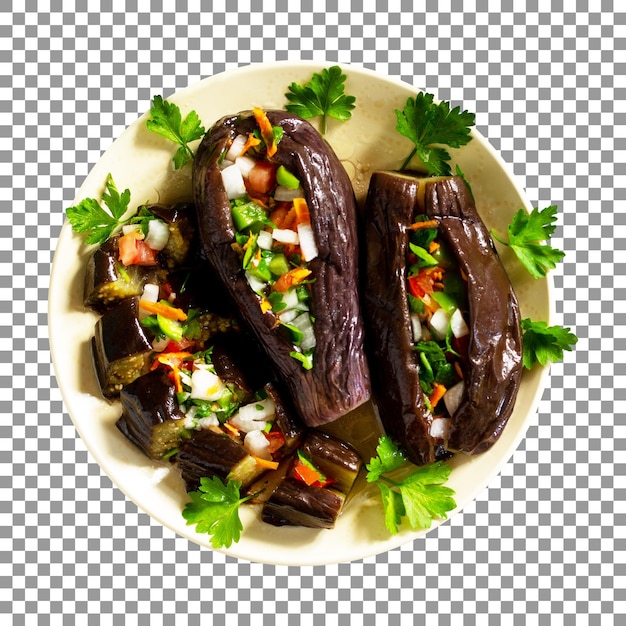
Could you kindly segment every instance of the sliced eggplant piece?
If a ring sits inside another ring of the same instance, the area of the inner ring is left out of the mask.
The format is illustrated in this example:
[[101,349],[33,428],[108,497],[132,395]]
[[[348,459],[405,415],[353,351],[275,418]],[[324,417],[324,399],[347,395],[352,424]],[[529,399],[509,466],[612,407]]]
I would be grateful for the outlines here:
[[184,416],[179,408],[174,385],[163,370],[155,370],[138,378],[123,389],[120,394],[122,414],[117,423],[119,430],[132,442],[144,451],[147,456],[154,459],[160,459],[175,450],[188,435],[184,422]]
[[467,277],[471,328],[464,396],[460,406],[454,413],[448,443],[449,449],[470,454],[479,454],[489,449],[500,436],[513,410],[522,376],[522,344],[519,305],[508,276],[500,260],[489,232],[479,216],[469,190],[461,177],[424,181],[424,202],[426,214],[439,222],[439,229],[457,259],[461,269]]
[[87,263],[84,285],[84,302],[85,306],[101,313],[106,311],[125,298],[141,295],[145,284],[149,282],[159,282],[158,273],[156,268],[135,265],[123,267],[119,261],[118,238],[114,237],[93,252]]
[[152,342],[154,337],[150,331],[143,327],[139,320],[139,297],[126,298],[101,316],[95,326],[95,332],[92,341],[92,350],[96,372],[104,397],[117,396],[123,387],[149,371],[153,353]]
[[345,501],[346,496],[342,493],[331,488],[325,488],[310,486],[288,475],[280,484],[263,506],[262,511],[262,521],[275,526],[289,525],[325,529],[333,528]]
[[285,440],[284,447],[280,453],[283,457],[288,455],[297,448],[305,434],[306,430],[301,421],[297,418],[291,402],[289,400],[287,394],[279,389],[279,384],[275,382],[269,382],[264,386],[264,390],[270,398],[274,401],[275,409],[275,422],[278,429],[282,434]]
[[432,463],[435,459],[434,441],[429,432],[432,418],[425,404],[419,378],[418,360],[413,347],[413,332],[409,314],[406,281],[406,258],[409,240],[406,228],[412,222],[417,206],[417,199],[420,182],[414,178],[394,173],[377,172],[372,175],[365,205],[364,313],[368,334],[368,347],[374,390],[381,420],[388,434],[406,449],[412,461],[419,465]]
[[227,435],[209,430],[201,430],[194,432],[189,440],[183,442],[177,455],[177,462],[188,492],[198,490],[201,477],[208,477],[217,476],[225,482],[230,479],[241,482],[244,489],[267,470],[251,455],[247,453],[242,445]]
[[350,180],[339,160],[316,130],[306,121],[283,111],[267,111],[267,117],[272,125],[281,129],[283,135],[271,160],[277,165],[282,165],[300,181],[310,214],[317,255],[309,264],[313,281],[311,285],[315,340],[312,369],[308,370],[292,357],[293,343],[283,332],[274,313],[261,310],[259,298],[247,283],[240,258],[233,248],[236,233],[228,197],[219,167],[221,159],[237,134],[247,136],[257,128],[252,111],[222,118],[207,133],[199,147],[194,161],[193,180],[199,237],[207,259],[236,304],[244,321],[263,348],[294,401],[295,407],[307,425],[314,426],[335,420],[368,400],[370,396],[369,372],[364,352],[363,326],[359,303],[358,284],[358,246],[356,224],[356,205]]
[[[318,528],[332,528],[341,512],[350,491],[357,477],[362,464],[361,459],[351,446],[328,435],[313,429],[308,432],[302,445],[292,460],[290,468],[263,505],[262,520],[276,526],[288,525]],[[313,477],[305,481],[300,466],[304,457],[306,465],[313,468]],[[323,485],[313,480],[316,474],[324,481]]]

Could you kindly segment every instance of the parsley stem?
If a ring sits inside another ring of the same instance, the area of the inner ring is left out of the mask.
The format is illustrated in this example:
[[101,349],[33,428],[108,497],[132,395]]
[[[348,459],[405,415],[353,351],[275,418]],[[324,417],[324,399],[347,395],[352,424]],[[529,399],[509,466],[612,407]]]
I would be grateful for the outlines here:
[[404,170],[408,165],[417,152],[417,148],[414,148],[405,160],[401,167],[400,166],[400,170]]

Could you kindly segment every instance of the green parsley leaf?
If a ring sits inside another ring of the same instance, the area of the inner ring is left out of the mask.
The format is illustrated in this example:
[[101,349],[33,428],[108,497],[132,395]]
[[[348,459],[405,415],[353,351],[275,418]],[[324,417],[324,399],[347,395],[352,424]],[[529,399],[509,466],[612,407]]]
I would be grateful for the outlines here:
[[109,211],[105,210],[96,199],[88,198],[81,201],[78,205],[67,208],[66,213],[73,230],[78,233],[87,233],[86,244],[101,244],[108,240],[118,227],[128,222],[130,218],[122,219],[127,212],[130,200],[130,191],[127,189],[120,194],[116,187],[110,173],[105,183],[105,191],[102,195],[102,201]]
[[238,542],[243,528],[239,515],[239,506],[254,496],[240,497],[241,482],[230,480],[225,485],[218,477],[214,476],[210,478],[205,477],[201,478],[199,490],[188,493],[192,501],[187,503],[182,513],[188,525],[196,524],[196,532],[211,535],[211,543],[214,548],[229,548],[233,542]]
[[547,323],[542,321],[534,322],[529,317],[521,321],[522,330],[523,364],[526,369],[530,369],[537,363],[543,366],[550,362],[555,362],[563,360],[563,350],[571,351],[578,340],[577,336],[570,332],[570,328],[564,328],[560,326],[547,326]]
[[178,106],[165,100],[160,96],[154,96],[150,112],[151,118],[147,120],[146,125],[147,129],[166,138],[180,146],[174,155],[173,160],[175,169],[180,169],[187,163],[193,160],[194,154],[188,144],[193,141],[202,138],[205,133],[205,129],[202,125],[196,112],[192,111],[183,119]]
[[457,507],[453,497],[455,493],[451,488],[444,486],[451,472],[451,467],[440,461],[418,468],[399,482],[383,475],[401,469],[411,468],[411,465],[402,451],[392,439],[385,435],[379,439],[376,456],[366,466],[367,471],[366,480],[375,483],[380,487],[386,526],[391,534],[396,534],[401,523],[405,517],[413,529],[425,529],[431,527],[433,519],[447,519],[447,512]]
[[290,103],[285,106],[286,110],[305,119],[321,116],[321,133],[325,135],[326,129],[327,117],[331,117],[339,121],[347,121],[351,116],[351,110],[355,108],[356,97],[344,94],[346,76],[338,65],[323,70],[319,73],[314,73],[310,81],[304,87],[294,82],[288,87],[289,91],[284,95]]
[[538,278],[545,277],[547,271],[555,268],[565,255],[562,251],[540,242],[549,240],[555,229],[557,206],[550,206],[540,211],[534,207],[529,215],[524,209],[519,209],[508,228],[508,242],[493,230],[491,232],[492,236],[502,244],[510,247],[520,261],[533,277]]
[[406,168],[413,157],[417,154],[430,175],[451,175],[451,169],[448,162],[451,157],[443,145],[453,148],[458,148],[464,146],[471,140],[470,129],[475,123],[475,115],[466,111],[461,112],[458,106],[451,110],[449,102],[444,101],[435,105],[433,95],[419,92],[414,99],[409,97],[402,111],[395,109],[397,122],[396,130],[414,143],[415,147],[406,159],[401,169]]

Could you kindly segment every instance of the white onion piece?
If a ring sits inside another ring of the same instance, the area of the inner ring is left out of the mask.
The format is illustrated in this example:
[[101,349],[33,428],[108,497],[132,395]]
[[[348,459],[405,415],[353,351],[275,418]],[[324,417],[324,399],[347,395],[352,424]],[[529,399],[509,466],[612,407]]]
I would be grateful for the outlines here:
[[465,336],[469,334],[469,329],[464,319],[460,309],[455,309],[450,319],[450,324],[451,330],[453,334],[457,339]]
[[259,231],[257,239],[257,244],[259,248],[266,250],[271,250],[273,245],[273,239],[272,234],[268,231]]
[[240,169],[243,177],[247,178],[252,168],[256,165],[256,161],[252,158],[247,156],[236,158],[235,162]]
[[422,325],[419,317],[417,313],[411,312],[410,314],[410,318],[412,330],[413,342],[416,343],[420,341],[422,337]]
[[145,284],[141,298],[141,300],[144,300],[148,302],[158,302],[160,289],[158,284],[150,283]]
[[137,235],[141,234],[141,238],[144,238],[143,237],[142,233],[138,232],[140,231],[140,225],[138,224],[127,224],[122,227],[122,231],[123,235],[126,235],[132,232],[133,232],[137,231]]
[[444,403],[449,415],[453,418],[461,403],[465,389],[465,385],[464,381],[460,381],[445,392],[443,399]]
[[430,329],[433,336],[436,340],[441,340],[445,339],[450,322],[450,315],[441,308],[435,311],[431,317],[429,324]]
[[237,164],[230,165],[221,171],[222,181],[229,200],[235,199],[243,196],[247,193],[246,190],[242,173]]
[[266,283],[265,283],[256,277],[248,271],[245,272],[245,277],[249,285],[254,292],[260,295],[262,295],[266,287]]
[[244,448],[251,454],[265,460],[272,460],[272,456],[269,449],[270,443],[261,430],[254,430],[246,434],[243,443]]
[[273,418],[275,411],[275,404],[271,398],[267,398],[261,401],[242,406],[239,410],[230,420],[233,426],[246,433],[256,430],[263,430],[266,426],[269,419]]
[[278,185],[274,193],[274,199],[281,202],[284,201],[291,201],[297,198],[304,196],[303,191],[301,187],[294,189],[290,189],[286,187]]
[[297,309],[290,309],[288,310],[284,310],[279,313],[278,317],[282,323],[291,323],[300,313]]
[[432,421],[430,428],[430,433],[431,437],[436,438],[441,438],[447,441],[449,432],[451,419],[447,418],[437,418]]
[[237,158],[241,156],[243,149],[247,142],[247,136],[239,134],[235,137],[228,150],[226,153],[225,158],[226,159],[234,162]]
[[218,376],[207,369],[195,369],[192,374],[191,379],[192,384],[190,397],[196,399],[212,401],[219,399],[224,389],[224,384]]
[[274,240],[280,243],[291,244],[295,245],[299,244],[299,238],[297,232],[289,229],[273,229],[272,236]]
[[234,165],[234,161],[229,161],[231,160],[223,159],[219,164],[219,169],[222,170],[226,169],[226,168],[231,166]]
[[318,251],[315,240],[312,227],[310,223],[307,224],[304,223],[298,224],[297,229],[302,255],[304,261],[308,262],[317,257]]
[[163,250],[167,244],[170,234],[170,233],[167,223],[157,219],[155,220],[150,220],[148,224],[148,232],[145,239],[145,243],[152,249],[158,251]]

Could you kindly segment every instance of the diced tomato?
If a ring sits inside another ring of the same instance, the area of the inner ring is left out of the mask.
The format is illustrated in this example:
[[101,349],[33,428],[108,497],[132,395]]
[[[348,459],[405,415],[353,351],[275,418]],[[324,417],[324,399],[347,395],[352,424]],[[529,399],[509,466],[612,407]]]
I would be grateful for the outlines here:
[[269,451],[272,455],[281,448],[286,442],[285,438],[282,432],[278,430],[273,430],[268,433],[264,433],[269,442]]
[[124,266],[134,265],[151,266],[157,265],[157,252],[149,247],[143,240],[137,239],[137,235],[136,231],[132,231],[119,238],[118,243],[119,259]]
[[275,186],[276,182],[276,165],[266,161],[257,161],[253,168],[250,171],[248,175],[248,190],[254,194],[254,192],[261,194],[269,194]]
[[187,350],[194,345],[194,341],[191,340],[184,337],[179,341],[170,341],[167,345],[165,352],[181,352]]
[[434,292],[434,278],[429,268],[421,271],[416,275],[410,276],[408,279],[408,283],[409,291],[414,297],[421,298],[426,294],[430,294]]

